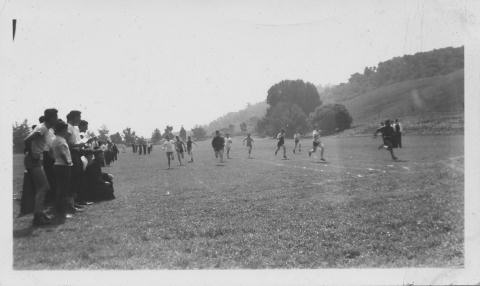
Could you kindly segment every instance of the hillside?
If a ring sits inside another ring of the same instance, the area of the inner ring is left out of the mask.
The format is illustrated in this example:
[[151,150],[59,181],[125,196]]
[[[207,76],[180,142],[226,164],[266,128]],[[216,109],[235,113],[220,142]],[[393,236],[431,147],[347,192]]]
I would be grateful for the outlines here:
[[258,103],[249,105],[245,108],[241,110],[234,112],[230,112],[224,115],[213,121],[206,126],[207,133],[211,133],[217,130],[227,128],[232,123],[235,127],[235,133],[240,131],[239,125],[243,122],[247,123],[247,131],[253,131],[257,121],[265,115],[268,104],[265,102],[260,102]]
[[425,132],[425,129],[434,129],[439,132],[439,128],[459,131],[463,129],[464,95],[464,70],[462,69],[449,74],[420,79],[404,81],[379,88],[362,94],[350,99],[335,101],[334,98],[329,98],[328,101],[344,104],[352,115],[355,126],[364,128],[376,126],[382,120],[400,118],[407,129]]
[[323,103],[337,103],[344,104],[352,115],[355,133],[365,129],[371,129],[378,125],[381,120],[399,118],[404,122],[404,126],[407,130],[425,133],[452,133],[463,132],[464,90],[464,47],[453,48],[449,47],[440,49],[392,58],[373,67],[366,67],[363,73],[353,73],[347,82],[331,87],[327,87],[320,95]]

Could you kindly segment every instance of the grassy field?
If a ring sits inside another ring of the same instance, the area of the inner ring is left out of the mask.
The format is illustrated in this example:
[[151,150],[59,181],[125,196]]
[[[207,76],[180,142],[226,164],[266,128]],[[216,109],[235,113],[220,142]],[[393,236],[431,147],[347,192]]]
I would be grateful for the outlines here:
[[[405,147],[396,153],[402,161],[392,163],[387,152],[376,149],[380,142],[369,137],[325,137],[327,164],[319,163],[317,158],[309,158],[305,151],[294,156],[289,149],[290,160],[283,160],[273,155],[274,140],[258,139],[253,149],[255,159],[248,159],[238,137],[234,139],[233,158],[224,165],[217,165],[208,142],[200,142],[195,154],[195,163],[167,171],[165,156],[157,147],[150,156],[121,152],[119,162],[104,170],[115,175],[115,200],[89,206],[87,210],[57,227],[30,229],[31,216],[16,218],[19,203],[14,200],[14,269],[122,269],[265,268],[398,267],[455,267],[463,265],[463,193],[464,185],[463,162],[463,135],[446,136],[413,136],[404,138]],[[23,171],[21,156],[14,156],[14,197],[20,194]]]

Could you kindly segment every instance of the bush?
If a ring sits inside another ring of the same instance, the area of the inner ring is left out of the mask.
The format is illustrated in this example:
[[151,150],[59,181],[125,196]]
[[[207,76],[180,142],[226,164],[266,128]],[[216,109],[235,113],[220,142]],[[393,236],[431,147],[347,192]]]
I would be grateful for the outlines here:
[[345,106],[341,104],[328,104],[317,107],[310,115],[309,118],[310,123],[313,127],[322,130],[325,134],[330,134],[334,132],[341,131],[350,128],[352,122],[352,118],[349,113]]

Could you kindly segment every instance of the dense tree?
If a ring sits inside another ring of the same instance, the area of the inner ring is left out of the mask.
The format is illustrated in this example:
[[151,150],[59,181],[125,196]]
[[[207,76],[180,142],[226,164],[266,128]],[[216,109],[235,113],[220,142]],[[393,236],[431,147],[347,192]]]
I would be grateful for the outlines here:
[[186,131],[182,125],[181,128],[179,132],[179,134],[180,138],[184,141],[186,141],[186,135],[187,137]]
[[123,143],[123,141],[122,137],[119,132],[117,132],[115,133],[111,135],[110,134],[110,139],[112,143],[119,144]]
[[31,131],[30,127],[26,119],[21,123],[20,124],[16,122],[13,126],[13,152],[18,153],[23,153],[25,147],[24,142],[25,137],[28,136],[28,135]]
[[170,137],[173,135],[173,126],[169,126],[167,125],[164,131],[163,137],[165,138]]
[[196,140],[201,140],[206,138],[207,133],[205,129],[200,126],[195,126],[195,127],[191,129],[193,137]]
[[157,127],[153,132],[151,138],[152,143],[155,144],[159,143],[162,139],[162,136],[160,131]]
[[102,141],[107,141],[108,137],[109,139],[108,133],[109,135],[109,132],[108,128],[104,125],[102,125],[98,130],[99,136],[98,134],[98,139]]
[[240,127],[240,129],[242,133],[246,133],[247,131],[247,123],[243,122],[242,122],[239,127]]
[[274,136],[281,129],[285,129],[287,137],[292,137],[295,132],[305,133],[310,127],[308,123],[306,114],[302,110],[298,105],[282,102],[267,111],[267,114],[264,119],[260,120],[258,123],[258,130],[265,135]]
[[229,132],[232,136],[234,134],[235,130],[235,125],[233,124],[229,124],[228,129],[228,134]]
[[318,128],[327,134],[332,133],[338,131],[342,131],[346,129],[350,128],[352,122],[352,118],[349,113],[345,106],[341,104],[328,104],[317,107],[310,115],[309,120],[312,127]]
[[89,138],[93,138],[97,136],[96,135],[94,131],[87,131],[87,135]]
[[131,144],[135,143],[136,137],[135,131],[133,131],[129,126],[122,131],[124,136],[123,135],[125,143],[130,145]]
[[313,84],[308,82],[306,83],[302,80],[284,80],[272,86],[268,91],[267,98],[267,102],[270,106],[271,109],[281,102],[285,103],[296,104],[306,114],[308,114],[314,110],[317,106],[321,105],[321,100],[317,88]]

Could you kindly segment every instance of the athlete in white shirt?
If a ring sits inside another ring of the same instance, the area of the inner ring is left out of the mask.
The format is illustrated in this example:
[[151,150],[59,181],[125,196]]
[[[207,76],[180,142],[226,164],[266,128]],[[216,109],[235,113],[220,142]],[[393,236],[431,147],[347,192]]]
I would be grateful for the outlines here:
[[232,142],[233,144],[233,141],[229,134],[226,134],[225,143],[226,152],[227,156],[227,159],[230,159],[229,153],[230,153]]
[[168,162],[168,169],[170,169],[171,163],[174,159],[175,145],[175,141],[167,137],[164,142],[162,146],[162,148],[166,153],[167,158]]
[[320,131],[321,130],[317,129],[313,131],[313,148],[308,152],[310,158],[312,154],[312,153],[316,152],[317,148],[320,148],[321,154],[321,159],[319,160],[326,161],[324,158],[324,146],[320,139]]

